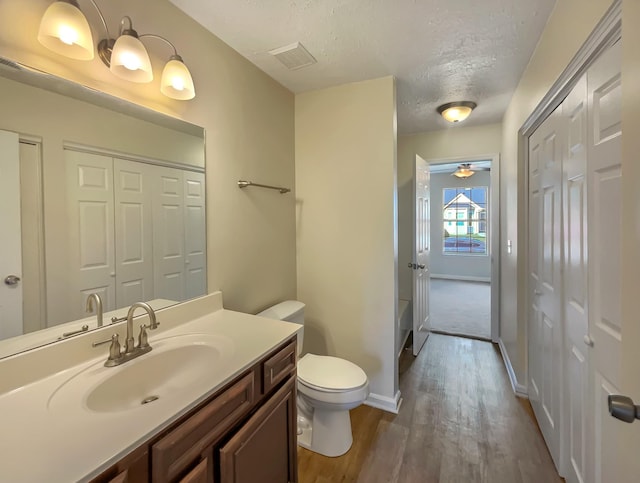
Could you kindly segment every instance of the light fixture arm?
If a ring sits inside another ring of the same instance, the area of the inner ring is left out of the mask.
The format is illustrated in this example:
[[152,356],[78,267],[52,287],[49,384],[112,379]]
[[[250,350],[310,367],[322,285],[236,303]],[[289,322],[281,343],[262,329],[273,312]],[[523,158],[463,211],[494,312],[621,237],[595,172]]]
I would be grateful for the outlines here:
[[103,26],[106,33],[106,37],[107,39],[111,39],[111,38],[105,18],[97,4],[94,0],[89,0],[89,2],[93,5],[97,12]]
[[182,61],[182,59],[177,52],[177,50],[174,44],[172,43],[167,39],[159,35],[153,34],[143,34],[138,37],[141,39],[147,37],[151,38],[155,38],[163,41],[167,44],[173,49],[174,53],[171,59],[175,58],[178,60]]

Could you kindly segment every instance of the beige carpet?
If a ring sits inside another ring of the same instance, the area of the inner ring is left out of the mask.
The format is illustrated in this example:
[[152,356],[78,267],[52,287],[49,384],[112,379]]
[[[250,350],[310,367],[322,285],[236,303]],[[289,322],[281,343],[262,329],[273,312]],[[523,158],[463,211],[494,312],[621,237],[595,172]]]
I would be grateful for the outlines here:
[[432,330],[453,334],[491,339],[491,294],[490,283],[480,282],[472,282],[438,279],[430,279],[430,309]]

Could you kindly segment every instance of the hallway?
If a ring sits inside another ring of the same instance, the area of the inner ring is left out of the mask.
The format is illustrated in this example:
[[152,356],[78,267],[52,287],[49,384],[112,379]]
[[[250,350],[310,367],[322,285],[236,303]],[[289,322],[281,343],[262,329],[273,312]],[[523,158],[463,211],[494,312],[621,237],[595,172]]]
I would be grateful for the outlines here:
[[364,405],[351,412],[354,437],[354,445],[346,455],[338,458],[327,458],[298,447],[300,483],[326,483],[349,482],[372,483],[427,483],[448,482],[535,483],[561,482],[531,413],[529,402],[514,397],[498,348],[487,342],[435,334],[431,334],[419,356],[415,358],[404,350],[400,360],[400,389],[404,400],[397,416]]

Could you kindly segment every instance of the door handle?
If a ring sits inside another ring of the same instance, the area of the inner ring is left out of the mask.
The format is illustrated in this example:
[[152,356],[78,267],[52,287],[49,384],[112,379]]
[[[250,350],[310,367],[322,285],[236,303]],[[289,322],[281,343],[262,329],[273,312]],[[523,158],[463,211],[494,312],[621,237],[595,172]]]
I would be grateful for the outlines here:
[[591,338],[589,334],[585,334],[583,337],[583,340],[586,346],[587,345],[588,347],[592,347],[594,346],[594,342],[592,338]]
[[539,296],[543,294],[543,292],[539,290],[534,290],[534,295]]
[[417,268],[418,267],[420,269],[424,269],[427,267],[423,264],[418,264]]
[[15,275],[9,275],[4,279],[4,283],[9,286],[14,286],[18,284],[21,280],[20,277],[19,277]]
[[632,399],[626,396],[620,395],[608,395],[608,406],[610,414],[617,419],[631,424],[635,419],[640,419],[640,406],[635,405]]

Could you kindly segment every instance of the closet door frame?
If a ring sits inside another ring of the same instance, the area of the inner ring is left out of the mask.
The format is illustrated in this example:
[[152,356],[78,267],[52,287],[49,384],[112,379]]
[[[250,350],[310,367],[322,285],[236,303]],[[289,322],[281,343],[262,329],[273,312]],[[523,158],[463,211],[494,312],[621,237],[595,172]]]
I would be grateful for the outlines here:
[[[518,262],[518,318],[525,321],[524,337],[525,385],[529,380],[529,319],[528,309],[531,303],[530,296],[531,288],[529,284],[529,209],[529,138],[538,128],[561,104],[588,69],[602,53],[615,44],[622,37],[622,0],[614,0],[609,9],[571,61],[519,130],[518,135],[518,165],[522,167],[524,202],[519,214],[520,223],[518,231],[519,253],[525,254]],[[561,457],[560,475],[566,474],[567,458]],[[565,432],[561,421],[561,441]],[[565,371],[564,356],[561,371]],[[562,440],[561,449],[565,446]],[[523,273],[528,276],[522,278]]]

